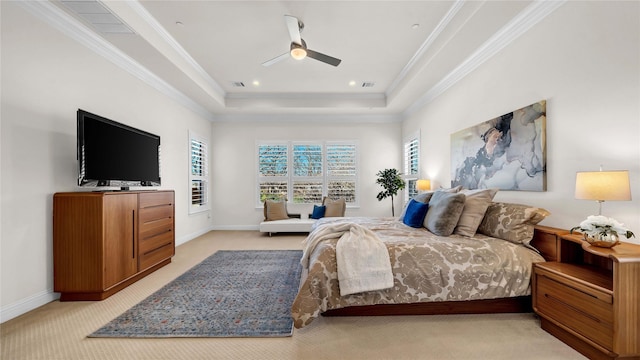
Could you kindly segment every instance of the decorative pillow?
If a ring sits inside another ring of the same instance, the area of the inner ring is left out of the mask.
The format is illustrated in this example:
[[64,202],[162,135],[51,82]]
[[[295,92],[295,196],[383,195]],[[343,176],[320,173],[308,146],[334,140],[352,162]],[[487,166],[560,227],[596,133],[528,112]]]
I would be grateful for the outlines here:
[[318,206],[319,205],[314,205],[313,211],[311,217],[311,219],[319,219],[325,216],[326,206],[322,205]]
[[433,191],[429,191],[418,194],[413,197],[410,201],[405,204],[399,218],[400,221],[403,221],[405,215],[407,210],[407,208],[411,200],[414,200],[423,203],[428,203],[435,190]]
[[489,206],[481,223],[477,231],[482,234],[493,237],[502,239],[519,244],[523,244],[528,245],[533,237],[534,226],[550,214],[546,209],[519,204],[492,202]]
[[486,189],[468,190],[466,189],[461,191],[466,197],[463,210],[457,225],[454,230],[454,234],[470,237],[474,236],[485,215],[485,214],[495,195],[498,191],[498,189]]
[[265,221],[270,221],[288,219],[289,217],[286,208],[286,201],[281,201],[265,200],[264,207]]
[[343,198],[333,200],[327,197],[323,198],[323,205],[326,207],[324,217],[343,217],[345,213],[346,207],[346,200]]
[[437,190],[432,196],[429,203],[429,208],[424,220],[424,227],[436,235],[444,236],[448,236],[452,234],[463,210],[466,196],[462,193],[453,193]]
[[423,227],[424,219],[428,210],[429,204],[421,202],[411,199],[408,204],[406,212],[403,218],[403,222],[404,224],[415,228],[419,228]]
[[[462,188],[462,186],[457,186],[453,188],[441,188],[436,190],[423,192],[416,195],[411,199],[424,203],[428,203],[433,194],[437,191],[441,191],[453,193],[459,192]],[[409,201],[404,206],[399,219],[403,220]]]

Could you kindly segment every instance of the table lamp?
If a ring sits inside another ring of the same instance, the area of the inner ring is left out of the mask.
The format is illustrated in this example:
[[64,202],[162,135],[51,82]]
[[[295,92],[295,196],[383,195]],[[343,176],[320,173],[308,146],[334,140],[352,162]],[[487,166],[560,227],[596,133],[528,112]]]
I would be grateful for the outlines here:
[[431,184],[429,179],[419,179],[421,180],[417,180],[416,185],[417,190],[422,191],[427,191],[431,189]]
[[631,200],[631,195],[629,177],[627,170],[615,171],[601,171],[583,172],[577,172],[576,176],[575,199],[592,200],[596,200],[599,205],[599,211],[598,215],[601,215],[602,203],[605,201],[610,201],[614,200],[619,201]]

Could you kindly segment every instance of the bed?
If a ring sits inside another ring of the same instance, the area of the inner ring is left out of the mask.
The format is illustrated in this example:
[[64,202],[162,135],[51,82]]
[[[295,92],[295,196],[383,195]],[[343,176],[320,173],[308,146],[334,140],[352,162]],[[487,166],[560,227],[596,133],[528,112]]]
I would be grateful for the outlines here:
[[534,231],[534,226],[549,214],[543,209],[517,204],[489,202],[478,229],[472,236],[465,236],[454,233],[446,236],[435,234],[427,228],[407,226],[400,218],[374,218],[356,217],[319,220],[307,239],[307,245],[314,234],[328,227],[355,226],[369,230],[374,233],[387,249],[393,278],[392,286],[385,289],[361,292],[342,296],[338,277],[336,249],[340,236],[317,241],[311,248],[305,248],[306,263],[299,291],[292,306],[292,315],[296,329],[310,324],[319,315],[333,316],[436,314],[524,312],[531,311],[531,289],[530,282],[533,263],[554,259],[555,247],[553,231]]

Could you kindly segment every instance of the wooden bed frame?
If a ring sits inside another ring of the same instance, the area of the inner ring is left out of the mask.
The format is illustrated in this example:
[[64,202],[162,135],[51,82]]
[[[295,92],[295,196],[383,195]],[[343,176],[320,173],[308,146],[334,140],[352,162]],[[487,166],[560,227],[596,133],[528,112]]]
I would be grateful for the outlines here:
[[[482,300],[429,302],[402,304],[389,304],[357,306],[329,310],[321,314],[325,316],[380,316],[403,315],[425,315],[448,314],[475,314],[498,313],[512,313],[533,312],[531,296],[523,296],[519,297]],[[557,261],[558,248],[560,235],[568,233],[570,231],[544,226],[535,226],[533,239],[530,244],[540,251],[541,255],[548,261]]]

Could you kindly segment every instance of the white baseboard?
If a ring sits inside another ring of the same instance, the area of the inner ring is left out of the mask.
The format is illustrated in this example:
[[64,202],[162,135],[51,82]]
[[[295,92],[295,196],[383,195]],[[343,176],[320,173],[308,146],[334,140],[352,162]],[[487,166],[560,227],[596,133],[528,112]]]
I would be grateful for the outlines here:
[[51,289],[40,293],[33,295],[7,306],[3,306],[0,310],[0,323],[3,323],[53,301],[59,299],[60,295],[53,292]]
[[210,226],[194,233],[193,233],[179,237],[181,238],[176,238],[175,243],[176,247],[177,246],[181,245],[198,237],[205,234],[210,231],[214,230],[214,226]]
[[236,230],[251,231],[253,230],[258,231],[259,229],[259,225],[214,225],[213,227],[212,225],[212,230],[228,230],[226,231]]

